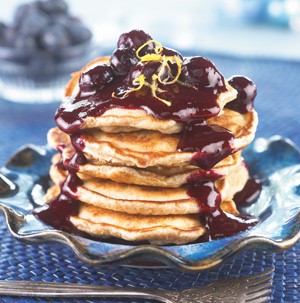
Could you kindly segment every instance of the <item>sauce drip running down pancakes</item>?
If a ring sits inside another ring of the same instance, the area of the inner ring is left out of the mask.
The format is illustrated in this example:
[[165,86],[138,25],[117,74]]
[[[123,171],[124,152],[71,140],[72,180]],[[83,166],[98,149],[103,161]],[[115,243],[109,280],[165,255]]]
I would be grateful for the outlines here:
[[36,216],[52,226],[71,232],[83,232],[90,235],[105,238],[115,237],[131,241],[144,241],[159,244],[179,244],[196,241],[206,241],[233,235],[246,230],[258,223],[257,219],[239,213],[235,206],[234,197],[240,201],[247,198],[245,193],[240,193],[248,180],[248,170],[239,152],[253,140],[257,124],[257,116],[253,106],[256,90],[255,84],[244,76],[235,76],[227,81],[211,61],[202,57],[183,58],[179,52],[164,47],[143,31],[134,30],[119,37],[118,47],[111,56],[96,59],[73,76],[66,89],[66,98],[56,112],[55,119],[58,127],[49,131],[48,143],[60,153],[53,159],[50,175],[55,185],[50,188],[46,196],[47,204],[35,212]]

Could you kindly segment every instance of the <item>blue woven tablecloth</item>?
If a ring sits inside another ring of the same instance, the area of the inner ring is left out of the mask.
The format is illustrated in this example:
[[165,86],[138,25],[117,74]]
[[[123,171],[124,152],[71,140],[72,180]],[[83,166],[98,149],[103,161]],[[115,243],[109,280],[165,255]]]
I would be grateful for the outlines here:
[[[247,251],[211,270],[198,273],[185,273],[170,269],[137,269],[121,267],[102,268],[89,266],[77,259],[68,248],[58,244],[25,245],[12,238],[7,231],[4,220],[0,217],[0,279],[60,281],[84,283],[99,285],[133,286],[172,289],[202,285],[222,277],[232,277],[257,273],[271,267],[275,268],[272,302],[300,302],[300,243],[285,251],[276,253],[265,251]],[[258,86],[258,94],[255,105],[260,117],[257,137],[269,137],[275,135],[280,135],[290,139],[300,146],[300,62],[281,61],[268,59],[226,57],[218,55],[208,55],[226,77],[236,74],[248,75]],[[59,103],[40,105],[18,104],[0,100],[0,166],[4,164],[10,155],[22,145],[29,143],[45,145],[47,130],[54,125],[53,115]],[[86,301],[72,300],[19,299],[7,297],[1,297],[0,302],[118,302],[113,300],[90,300]],[[119,302],[133,302],[133,300],[123,300]]]

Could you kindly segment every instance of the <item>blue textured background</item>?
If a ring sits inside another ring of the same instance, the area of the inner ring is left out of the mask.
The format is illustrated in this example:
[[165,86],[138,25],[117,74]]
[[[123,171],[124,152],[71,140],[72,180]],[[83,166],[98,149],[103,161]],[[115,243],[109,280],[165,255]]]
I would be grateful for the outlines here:
[[[69,249],[56,244],[32,245],[25,245],[16,241],[8,234],[3,218],[0,218],[0,279],[12,279],[62,281],[108,285],[133,286],[172,289],[202,285],[210,281],[223,277],[245,275],[258,272],[271,267],[275,268],[272,302],[300,302],[300,243],[283,252],[276,252],[248,251],[224,263],[220,266],[208,271],[197,273],[183,273],[175,270],[155,269],[132,269],[120,267],[106,268],[98,268],[89,266],[76,259]],[[296,62],[267,59],[227,57],[210,54],[206,56],[211,58],[226,77],[236,74],[248,75],[258,86],[258,94],[255,105],[260,118],[257,137],[269,137],[275,135],[281,135],[290,139],[300,146],[300,121],[299,117],[300,107],[300,63]],[[40,105],[18,104],[0,100],[0,165],[3,165],[10,155],[20,146],[27,143],[40,144],[45,144],[47,130],[54,125],[53,116],[59,103]],[[21,299],[2,297],[0,302],[80,302],[77,300],[57,300]],[[129,302],[125,300],[121,301],[106,300],[105,302]],[[90,300],[85,302],[104,302],[103,300]]]

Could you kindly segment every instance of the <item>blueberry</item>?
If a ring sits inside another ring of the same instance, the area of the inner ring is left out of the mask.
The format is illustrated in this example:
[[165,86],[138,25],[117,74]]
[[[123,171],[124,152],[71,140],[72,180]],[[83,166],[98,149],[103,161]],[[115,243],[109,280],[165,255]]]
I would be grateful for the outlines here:
[[40,39],[40,43],[43,48],[50,51],[57,51],[62,48],[66,47],[70,45],[70,39],[68,34],[66,30],[63,26],[57,25],[51,25],[45,29],[41,35]]
[[13,17],[14,22],[14,26],[19,29],[24,19],[29,11],[29,10],[33,9],[32,5],[28,4],[20,4],[16,9],[14,13],[14,19]]
[[41,10],[50,15],[66,14],[68,10],[68,7],[65,1],[61,0],[46,0],[42,1],[38,1],[38,5]]
[[79,18],[67,15],[54,15],[56,16],[52,16],[52,18],[50,20],[51,24],[58,24],[66,27],[67,28],[68,28],[75,25],[76,24],[81,24],[81,22]]
[[[148,34],[141,30],[133,30],[127,33],[123,33],[119,38],[118,43],[118,48],[130,48],[134,50],[136,50],[141,46],[147,42],[147,41],[152,40],[152,37]],[[145,49],[144,52],[152,52],[155,46],[154,43],[150,43]]]
[[75,23],[68,27],[67,26],[67,30],[68,32],[70,37],[73,44],[78,44],[87,41],[92,37],[92,33],[91,32],[88,28],[83,25],[79,23]]
[[171,48],[163,47],[162,55],[168,56],[172,56],[179,57],[183,62],[183,57],[179,52],[172,49]]
[[67,16],[68,22],[70,24],[82,24],[82,22],[79,17],[73,16]]
[[1,41],[3,36],[4,37],[5,32],[6,28],[6,25],[4,23],[0,22],[0,37]]
[[49,17],[44,13],[36,9],[30,8],[27,12],[26,14],[20,22],[19,27],[19,32],[25,35],[36,35],[40,33],[49,23]]
[[117,48],[113,53],[110,59],[110,61],[111,67],[115,75],[125,75],[130,71],[132,67],[138,63],[138,59],[136,58],[133,50],[128,48]]
[[129,84],[135,86],[134,82],[133,84],[134,79],[138,78],[142,73],[145,77],[147,82],[151,82],[152,80],[152,75],[157,74],[158,74],[161,68],[162,64],[160,61],[149,61],[144,63],[140,62],[131,70],[129,76],[128,81],[129,79]]
[[110,66],[104,65],[100,65],[86,72],[81,74],[79,82],[79,86],[81,91],[84,92],[94,92],[103,88],[105,84],[110,83],[113,79],[113,74],[112,70]]
[[68,33],[69,36],[71,41],[71,44],[79,44],[87,41],[91,38],[92,34],[90,30],[85,26],[82,23],[79,18],[71,16],[65,15],[56,15],[58,16],[53,16],[51,19],[51,24],[54,24],[59,25],[64,27]]
[[29,34],[25,35],[20,34],[15,37],[14,46],[19,49],[29,50],[33,50],[38,48],[37,41],[35,37]]
[[[162,55],[168,56],[177,57],[182,61],[183,61],[183,56],[178,52],[170,48],[163,47]],[[163,80],[167,81],[170,77],[170,76],[174,78],[177,75],[178,71],[178,64],[174,62],[168,62],[168,67],[169,65],[170,71],[168,77],[164,77],[166,78]]]
[[202,57],[194,57],[192,58],[186,58],[183,63],[182,67],[182,71],[180,76],[180,80],[184,82],[192,85],[198,87],[203,87],[215,89],[219,91],[225,91],[225,81],[223,76],[219,72],[211,61]]
[[3,39],[5,45],[8,46],[13,46],[15,42],[16,33],[16,29],[15,28],[11,26],[7,26],[4,30]]
[[126,77],[126,81],[130,86],[134,85],[133,82],[134,80],[140,76],[143,72],[143,66],[144,66],[142,62],[138,62],[135,66],[136,67],[132,68],[127,78]]

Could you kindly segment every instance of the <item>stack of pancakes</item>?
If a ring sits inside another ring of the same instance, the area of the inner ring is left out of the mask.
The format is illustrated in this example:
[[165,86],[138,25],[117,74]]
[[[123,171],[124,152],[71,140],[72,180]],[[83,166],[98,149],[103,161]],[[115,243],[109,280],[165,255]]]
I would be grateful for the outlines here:
[[[194,176],[203,174],[216,176],[214,183],[222,198],[221,209],[228,213],[238,214],[233,198],[236,193],[242,190],[248,179],[248,171],[240,152],[254,139],[257,123],[257,115],[254,109],[244,114],[229,109],[224,106],[238,96],[236,90],[226,83],[228,91],[218,95],[218,103],[221,108],[219,115],[207,120],[207,124],[221,126],[231,131],[234,135],[234,152],[207,171],[191,164],[195,152],[183,152],[177,150],[183,126],[174,120],[162,120],[148,114],[143,109],[134,110],[119,108],[112,108],[100,116],[84,118],[79,136],[83,144],[82,152],[87,161],[77,165],[77,175],[81,181],[76,189],[76,200],[80,201],[78,213],[70,217],[71,223],[78,229],[96,237],[105,238],[115,237],[130,241],[144,241],[156,244],[181,244],[195,241],[207,232],[201,216],[201,203],[188,194],[189,182]],[[52,128],[48,134],[48,141],[50,146],[59,151],[53,158],[50,175],[54,184],[46,193],[46,201],[50,200],[59,194],[60,188],[69,173],[61,163],[67,164],[76,152],[71,143],[70,136],[57,128]],[[91,63],[79,72],[74,74],[67,87],[66,96],[75,96],[78,92],[78,80],[81,73],[99,64],[106,62],[107,58],[103,58]]]

